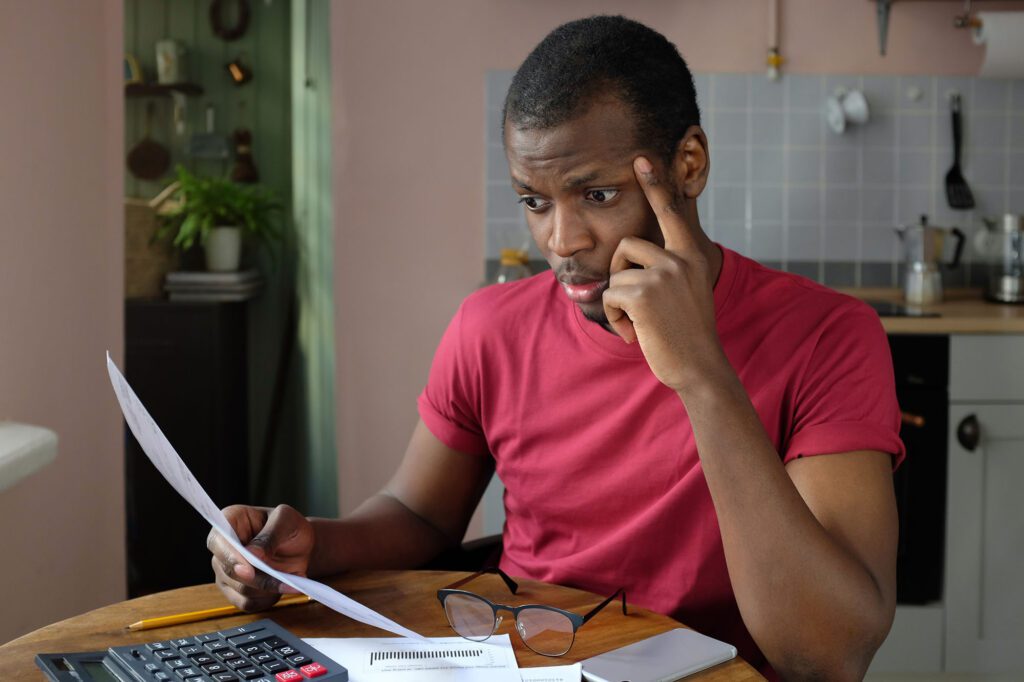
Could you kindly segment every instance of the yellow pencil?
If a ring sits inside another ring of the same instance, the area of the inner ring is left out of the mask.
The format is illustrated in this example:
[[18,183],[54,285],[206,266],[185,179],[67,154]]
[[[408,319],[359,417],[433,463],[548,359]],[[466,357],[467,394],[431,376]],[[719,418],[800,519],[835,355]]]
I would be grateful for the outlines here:
[[[145,630],[174,625],[193,622],[241,613],[241,610],[233,606],[225,606],[210,609],[146,619],[128,625],[127,629],[131,631]],[[308,596],[302,594],[284,595],[272,608],[287,606],[306,603],[312,599]]]

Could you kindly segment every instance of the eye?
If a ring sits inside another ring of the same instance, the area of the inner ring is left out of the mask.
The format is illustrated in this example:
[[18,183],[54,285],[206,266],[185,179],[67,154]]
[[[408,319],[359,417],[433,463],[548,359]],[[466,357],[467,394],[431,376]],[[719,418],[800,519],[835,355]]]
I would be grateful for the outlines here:
[[593,190],[588,190],[585,196],[591,202],[600,204],[608,202],[615,198],[620,191],[616,189],[595,189]]
[[546,208],[550,202],[539,197],[531,195],[527,195],[525,196],[520,196],[517,203],[524,205],[529,210],[533,212],[537,212]]

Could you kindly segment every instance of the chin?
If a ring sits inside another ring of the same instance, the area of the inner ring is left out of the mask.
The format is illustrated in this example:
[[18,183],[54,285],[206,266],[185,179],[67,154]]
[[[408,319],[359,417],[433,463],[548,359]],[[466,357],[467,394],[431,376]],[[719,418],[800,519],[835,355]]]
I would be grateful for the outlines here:
[[585,318],[592,322],[596,323],[607,328],[609,325],[602,303],[587,303],[585,304],[578,304],[580,310]]

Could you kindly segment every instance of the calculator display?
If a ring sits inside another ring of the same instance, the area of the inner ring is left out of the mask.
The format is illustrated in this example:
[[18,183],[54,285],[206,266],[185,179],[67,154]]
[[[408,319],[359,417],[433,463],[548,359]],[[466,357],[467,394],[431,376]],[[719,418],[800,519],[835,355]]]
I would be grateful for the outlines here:
[[89,675],[92,681],[97,682],[119,682],[106,668],[101,662],[93,661],[83,661],[79,663]]

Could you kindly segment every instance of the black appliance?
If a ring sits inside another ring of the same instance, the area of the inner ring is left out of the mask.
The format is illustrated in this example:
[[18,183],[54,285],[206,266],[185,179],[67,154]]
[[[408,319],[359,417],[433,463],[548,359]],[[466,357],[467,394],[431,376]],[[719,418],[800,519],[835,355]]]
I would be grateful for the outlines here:
[[[125,311],[126,342],[125,377],[200,484],[217,504],[242,503],[249,498],[246,303],[183,303],[154,300],[127,300]],[[173,490],[148,459],[126,427],[125,482],[127,572],[129,597],[211,581],[213,576],[205,541],[210,526]]]
[[902,414],[901,437],[906,447],[907,457],[894,475],[900,530],[897,564],[897,602],[903,604],[924,604],[942,599],[947,480],[948,432],[949,337],[944,335],[890,335],[889,342],[894,364],[897,395]]

